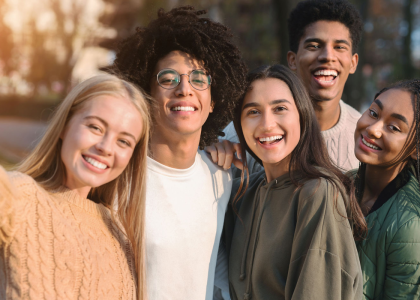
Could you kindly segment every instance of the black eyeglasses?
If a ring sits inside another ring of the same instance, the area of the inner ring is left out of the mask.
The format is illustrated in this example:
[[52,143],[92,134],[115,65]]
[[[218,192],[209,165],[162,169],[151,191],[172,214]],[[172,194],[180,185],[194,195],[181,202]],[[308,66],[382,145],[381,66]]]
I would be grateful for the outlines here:
[[176,71],[168,68],[169,69],[164,69],[160,71],[157,75],[157,81],[160,86],[165,89],[173,89],[179,85],[181,81],[181,75],[185,75],[189,77],[189,82],[192,87],[197,90],[205,90],[209,88],[211,84],[211,76],[207,75],[205,71],[200,69],[194,70],[189,74],[180,74]]

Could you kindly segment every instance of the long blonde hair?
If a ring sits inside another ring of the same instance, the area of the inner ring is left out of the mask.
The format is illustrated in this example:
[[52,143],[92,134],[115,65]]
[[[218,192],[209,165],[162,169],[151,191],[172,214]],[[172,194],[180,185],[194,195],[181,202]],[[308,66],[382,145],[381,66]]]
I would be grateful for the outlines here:
[[75,86],[57,109],[49,124],[45,134],[33,151],[21,164],[17,166],[17,170],[32,177],[47,190],[57,188],[63,184],[65,177],[65,167],[61,159],[61,152],[62,142],[60,136],[71,117],[89,100],[100,95],[110,95],[127,98],[136,106],[141,115],[143,123],[143,131],[139,141],[135,147],[133,154],[127,166],[119,177],[101,186],[91,189],[88,198],[109,208],[111,212],[111,217],[115,222],[114,207],[114,201],[118,199],[117,215],[133,248],[135,265],[137,273],[137,299],[142,300],[146,299],[145,262],[145,238],[144,234],[145,218],[146,167],[149,136],[151,121],[148,104],[153,101],[132,84],[113,75],[98,75]]

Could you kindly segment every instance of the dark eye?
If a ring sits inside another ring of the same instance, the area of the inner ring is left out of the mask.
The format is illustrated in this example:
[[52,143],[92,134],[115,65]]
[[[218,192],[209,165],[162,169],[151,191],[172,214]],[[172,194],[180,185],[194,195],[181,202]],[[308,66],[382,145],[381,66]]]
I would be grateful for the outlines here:
[[369,110],[370,117],[371,115],[373,118],[377,118],[379,116],[377,114],[374,110],[370,109]]
[[287,108],[283,106],[279,106],[275,108],[274,111],[279,112],[287,110]]
[[318,49],[321,47],[319,45],[315,44],[310,44],[306,47],[309,48],[314,49]]
[[130,147],[132,145],[126,140],[121,139],[121,140],[118,141],[126,146]]
[[258,111],[254,109],[252,109],[248,111],[247,114],[248,115],[253,115],[258,114]]
[[87,126],[90,128],[94,130],[95,131],[102,132],[101,128],[96,125],[90,124],[92,125]]
[[393,125],[391,125],[389,126],[392,131],[401,132],[401,130],[397,127]]

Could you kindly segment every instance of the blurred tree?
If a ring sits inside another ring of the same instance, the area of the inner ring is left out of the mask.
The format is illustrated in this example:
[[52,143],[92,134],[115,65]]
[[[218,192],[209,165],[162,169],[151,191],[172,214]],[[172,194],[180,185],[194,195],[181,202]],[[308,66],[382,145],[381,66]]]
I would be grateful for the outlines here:
[[0,35],[1,39],[0,48],[0,59],[2,63],[2,74],[9,74],[12,69],[14,69],[13,51],[14,47],[13,38],[13,33],[9,26],[4,22],[5,15],[6,11],[6,6],[4,1],[0,1]]

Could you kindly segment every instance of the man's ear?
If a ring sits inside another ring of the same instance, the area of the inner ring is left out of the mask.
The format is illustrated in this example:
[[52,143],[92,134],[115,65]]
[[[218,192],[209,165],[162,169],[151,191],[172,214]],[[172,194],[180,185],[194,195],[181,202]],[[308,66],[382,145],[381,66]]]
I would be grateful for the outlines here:
[[293,51],[288,51],[287,55],[287,59],[289,68],[293,71],[295,71],[297,70],[296,61],[296,53],[292,52]]
[[210,105],[210,111],[208,112],[212,113],[214,108],[214,101],[212,101]]
[[357,68],[358,63],[359,59],[359,57],[357,53],[353,54],[351,61],[351,66],[349,72],[350,74],[354,74]]

